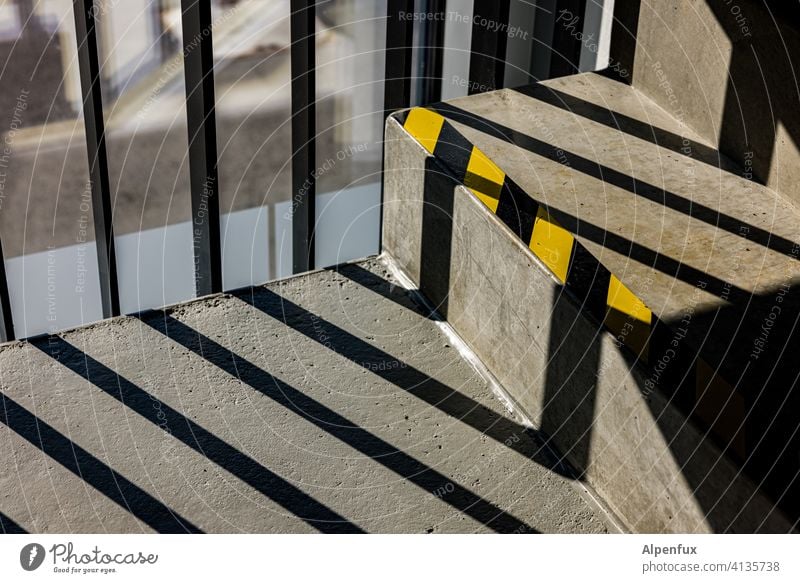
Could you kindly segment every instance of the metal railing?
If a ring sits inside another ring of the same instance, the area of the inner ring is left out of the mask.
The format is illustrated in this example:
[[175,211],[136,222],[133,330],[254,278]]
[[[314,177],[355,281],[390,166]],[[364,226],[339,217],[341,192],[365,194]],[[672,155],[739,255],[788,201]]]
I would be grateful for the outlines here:
[[[222,276],[214,82],[211,0],[181,0],[187,125],[188,129],[192,234],[196,294],[200,296],[222,291]],[[316,2],[312,0],[290,0],[291,51],[292,213],[293,273],[314,269],[316,132],[315,115],[315,30]],[[103,318],[120,315],[120,300],[104,122],[94,0],[73,0],[94,222]],[[441,100],[447,0],[387,0],[384,116],[412,104],[412,82],[417,80],[416,101],[419,105]],[[511,0],[473,0],[472,35],[467,88],[470,94],[503,87]],[[552,60],[549,76],[577,71],[580,42],[561,31],[553,30],[551,52],[559,51],[562,58]],[[14,340],[15,336],[4,262],[0,260],[0,341]],[[550,26],[557,28],[553,17],[561,7],[582,15],[586,0],[540,0],[537,4],[549,6]],[[415,25],[418,41],[414,47]],[[419,65],[414,76],[415,60]]]

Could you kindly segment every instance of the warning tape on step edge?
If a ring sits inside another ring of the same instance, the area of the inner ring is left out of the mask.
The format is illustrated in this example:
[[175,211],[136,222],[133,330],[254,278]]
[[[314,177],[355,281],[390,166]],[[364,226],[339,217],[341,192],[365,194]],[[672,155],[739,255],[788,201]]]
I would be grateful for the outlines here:
[[682,341],[685,333],[673,330],[657,318],[643,302],[552,217],[546,206],[529,195],[439,113],[423,108],[415,108],[394,116],[409,134],[444,166],[529,247],[531,251],[581,303],[586,309],[614,335],[618,346],[623,346],[651,370],[645,389],[650,391],[657,386],[683,408],[698,418],[719,439],[743,459],[746,451],[745,428],[746,409],[744,397]]

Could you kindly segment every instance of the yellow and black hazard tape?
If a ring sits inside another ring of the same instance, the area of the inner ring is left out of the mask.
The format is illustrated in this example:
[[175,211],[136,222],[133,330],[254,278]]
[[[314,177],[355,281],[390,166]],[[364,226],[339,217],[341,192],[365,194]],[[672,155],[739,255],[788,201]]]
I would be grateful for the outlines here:
[[653,371],[645,389],[658,387],[672,397],[675,402],[709,428],[712,433],[742,459],[746,457],[745,427],[746,409],[744,397],[711,366],[686,345],[681,334],[660,321],[640,299],[603,265],[566,229],[553,218],[547,207],[529,195],[439,113],[425,108],[415,108],[396,116],[407,132],[438,160],[494,214],[515,233],[587,310],[615,336],[618,344],[631,351],[634,356]]

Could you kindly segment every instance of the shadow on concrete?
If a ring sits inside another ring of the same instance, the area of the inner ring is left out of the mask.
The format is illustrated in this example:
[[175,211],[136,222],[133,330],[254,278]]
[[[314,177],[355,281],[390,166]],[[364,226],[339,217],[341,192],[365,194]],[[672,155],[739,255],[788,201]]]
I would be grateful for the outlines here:
[[443,319],[438,312],[415,302],[412,295],[403,287],[387,280],[355,263],[346,263],[328,268],[351,281],[406,309],[416,313],[433,321],[442,321]]
[[[324,338],[329,348],[341,356],[362,367],[454,418],[533,461],[551,469],[557,470],[542,444],[513,439],[524,433],[535,436],[530,429],[492,410],[385,352],[269,290],[254,288],[236,296],[242,300],[314,341],[321,343]],[[401,366],[396,367],[382,367],[374,365],[387,362],[398,362]]]
[[704,282],[706,291],[728,301],[747,304],[752,296],[750,292],[716,276],[707,273],[622,236],[585,220],[558,209],[550,208],[549,212],[563,227],[581,237],[594,242],[674,278],[694,286]]
[[[198,424],[61,338],[51,337],[34,345],[61,364],[181,442],[249,485],[263,495],[315,528],[323,532],[352,533],[363,532],[359,527],[339,515],[256,461],[219,438]],[[90,483],[103,474],[97,468],[87,463],[74,463],[75,473]]]
[[590,102],[545,85],[533,84],[512,89],[521,94],[567,111],[572,114],[603,125],[636,138],[647,141],[685,157],[687,151],[691,152],[691,158],[720,169],[741,176],[741,167],[712,147],[636,119],[608,108]]
[[200,529],[65,436],[6,395],[1,395],[3,409],[0,421],[10,429],[92,487],[102,493],[121,507],[158,532],[163,533],[201,533]]
[[[381,465],[430,494],[435,495],[455,509],[497,532],[535,533],[536,529],[404,452],[366,430],[297,389],[289,385],[218,343],[167,314],[159,312],[149,317],[142,317],[142,321],[172,340],[206,360],[250,387]],[[321,334],[326,333],[336,349],[336,336],[327,329],[330,325],[318,318],[311,322],[311,314],[267,290],[252,289],[237,297],[273,316],[293,328],[302,331],[299,320],[309,320],[308,325]],[[356,346],[358,364],[376,361],[375,354]],[[315,333],[310,338],[319,338]]]
[[427,290],[429,299],[438,313],[447,318],[452,247],[453,207],[453,198],[452,193],[457,183],[449,172],[443,170],[434,157],[426,157],[425,164],[420,250],[420,286]]
[[533,137],[446,103],[441,103],[430,107],[447,118],[496,138],[502,139],[533,153],[561,163],[566,159],[570,168],[604,182],[626,190],[640,197],[662,205],[720,229],[790,257],[797,260],[796,247],[794,242],[714,209],[649,183],[634,178],[626,174]]
[[[719,481],[728,477],[720,465],[721,457],[702,442],[707,438],[718,444],[724,455],[736,464],[794,521],[800,516],[798,473],[800,469],[800,396],[795,389],[800,371],[800,338],[795,331],[800,311],[800,295],[790,287],[760,297],[601,228],[554,210],[554,215],[565,228],[726,299],[730,304],[710,312],[693,311],[690,323],[655,321],[651,330],[657,346],[670,347],[669,339],[678,325],[686,328],[685,336],[657,378],[658,396],[644,384],[653,366],[665,355],[652,352],[642,374],[632,375],[685,478],[690,485],[712,528],[719,532],[746,531],[753,524],[767,524],[769,516],[753,515],[765,509]],[[581,386],[571,379],[597,379],[600,363],[597,332],[569,335],[577,321],[566,321],[557,307],[571,295],[558,290],[549,347],[542,432],[550,438],[568,435],[568,460],[581,474],[589,465],[596,385]],[[667,192],[660,201],[652,185],[646,185],[651,199],[728,230],[744,226],[755,236],[747,239],[791,256],[796,244],[707,208],[697,213],[692,202]],[[545,156],[551,156],[555,147],[446,104],[433,107],[447,117]],[[628,187],[640,195],[642,183],[582,158],[575,167],[600,179]],[[737,393],[723,394],[713,385],[700,382],[699,355],[731,385]],[[766,322],[776,351],[748,364],[749,351]],[[769,320],[775,305],[781,305],[782,326]],[[638,357],[625,348],[620,349],[632,369]],[[605,314],[605,298],[586,298],[587,302],[602,301],[602,309],[585,312]],[[561,347],[577,341],[581,338],[579,347],[568,354]],[[669,410],[673,406],[690,418],[688,423]],[[600,321],[588,317],[600,331]],[[569,300],[581,306],[582,300],[573,297]]]
[[0,511],[0,532],[3,534],[28,534],[26,530],[6,515]]
[[[731,43],[732,51],[728,67],[727,84],[720,128],[719,145],[721,151],[730,153],[741,164],[747,151],[753,152],[752,169],[754,177],[767,184],[779,144],[778,125],[782,126],[796,149],[800,143],[800,117],[798,113],[799,94],[797,80],[798,70],[795,60],[800,51],[800,5],[796,2],[785,2],[773,0],[738,0],[742,5],[736,13],[728,4],[705,0]],[[745,14],[753,34],[743,35],[736,15]],[[788,194],[797,200],[797,191]]]
[[[544,389],[540,430],[546,435],[551,448],[563,454],[575,471],[577,479],[582,479],[590,463],[590,451],[596,396],[595,386],[575,381],[579,379],[596,379],[600,365],[601,351],[599,341],[602,327],[598,326],[592,331],[587,332],[585,322],[576,321],[571,315],[575,315],[575,308],[566,306],[571,300],[562,288],[553,288],[553,295]],[[569,448],[564,447],[565,442],[571,444]]]
[[[718,413],[706,410],[701,400],[688,412],[705,418],[699,423],[714,434],[741,431],[741,436],[728,452],[763,489],[794,521],[800,517],[800,391],[797,386],[800,375],[800,326],[800,290],[796,282],[788,283],[768,293],[752,296],[746,304],[734,303],[711,310],[699,311],[693,314],[689,325],[678,321],[672,322],[673,327],[682,326],[688,329],[687,339],[711,366],[737,389],[737,395],[726,398]],[[743,415],[743,420],[731,427],[731,419]],[[723,448],[731,445],[717,436],[716,440]]]

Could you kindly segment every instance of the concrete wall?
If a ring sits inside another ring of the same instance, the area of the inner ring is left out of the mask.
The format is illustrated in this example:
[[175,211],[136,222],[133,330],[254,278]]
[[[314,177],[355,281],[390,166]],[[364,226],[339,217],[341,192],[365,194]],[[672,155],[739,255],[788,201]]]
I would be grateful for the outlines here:
[[534,424],[552,437],[552,442],[576,470],[576,476],[597,492],[632,532],[786,532],[791,526],[720,451],[658,393],[643,390],[646,372],[632,365],[610,335],[589,318],[527,248],[464,187],[456,184],[448,173],[391,118],[387,121],[383,247],[400,265],[487,366]]
[[638,27],[633,84],[744,167],[744,173],[800,204],[800,127],[798,77],[794,62],[800,54],[800,36],[797,3],[748,0],[662,0],[658,2],[641,2]]

